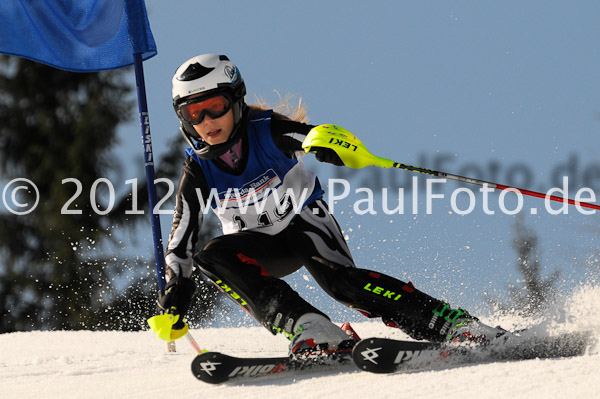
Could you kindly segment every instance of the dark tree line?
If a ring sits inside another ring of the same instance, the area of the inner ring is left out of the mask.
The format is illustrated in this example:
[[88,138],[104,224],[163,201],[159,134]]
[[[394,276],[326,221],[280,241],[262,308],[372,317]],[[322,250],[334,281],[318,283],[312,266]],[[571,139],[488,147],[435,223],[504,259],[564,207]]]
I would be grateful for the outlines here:
[[[125,210],[130,208],[131,192],[115,199],[116,204],[110,213],[103,215],[98,209],[106,209],[107,191],[98,185],[98,208],[93,210],[89,196],[94,181],[119,172],[121,167],[114,155],[118,126],[137,116],[137,107],[132,88],[124,77],[133,73],[132,69],[83,74],[67,72],[15,57],[0,56],[0,187],[15,178],[28,178],[38,187],[40,201],[35,211],[25,215],[17,215],[0,208],[0,333],[38,329],[145,329],[145,319],[153,314],[157,287],[152,249],[138,257],[122,256],[115,231],[150,235],[148,215],[126,215]],[[157,176],[177,181],[183,159],[182,142],[176,140],[166,156],[158,162]],[[216,290],[198,277],[199,295],[204,297],[191,312],[190,321],[198,324],[214,310]],[[148,209],[145,183],[139,187],[138,202],[140,209]],[[19,191],[17,201],[22,204],[35,199],[32,189]],[[75,179],[81,183],[82,194],[74,198],[75,184],[62,184],[63,179]],[[63,214],[67,202],[69,210],[82,211],[78,214]]]

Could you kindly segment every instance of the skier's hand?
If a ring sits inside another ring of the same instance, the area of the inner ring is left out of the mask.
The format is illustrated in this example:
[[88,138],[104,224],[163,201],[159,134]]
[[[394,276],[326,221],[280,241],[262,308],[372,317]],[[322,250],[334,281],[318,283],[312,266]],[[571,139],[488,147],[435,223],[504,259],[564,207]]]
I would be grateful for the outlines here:
[[175,276],[169,280],[165,288],[165,291],[159,291],[157,303],[157,310],[159,314],[169,313],[171,314],[180,316],[177,322],[173,325],[173,329],[181,329],[185,327],[184,317],[189,308],[196,286],[193,280],[179,276]]
[[343,162],[338,155],[333,149],[322,147],[313,147],[310,152],[314,152],[317,160],[321,162],[331,163],[337,166],[344,166]]

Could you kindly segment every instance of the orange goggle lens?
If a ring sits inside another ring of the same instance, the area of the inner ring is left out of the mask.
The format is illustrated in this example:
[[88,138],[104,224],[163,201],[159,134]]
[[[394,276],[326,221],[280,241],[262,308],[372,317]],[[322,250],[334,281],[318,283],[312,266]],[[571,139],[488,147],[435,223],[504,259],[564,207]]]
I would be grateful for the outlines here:
[[227,113],[231,108],[231,104],[229,100],[222,95],[203,100],[200,99],[196,102],[188,102],[180,106],[179,109],[181,115],[185,121],[191,124],[197,124],[201,123],[206,115],[210,115],[213,119],[221,117]]

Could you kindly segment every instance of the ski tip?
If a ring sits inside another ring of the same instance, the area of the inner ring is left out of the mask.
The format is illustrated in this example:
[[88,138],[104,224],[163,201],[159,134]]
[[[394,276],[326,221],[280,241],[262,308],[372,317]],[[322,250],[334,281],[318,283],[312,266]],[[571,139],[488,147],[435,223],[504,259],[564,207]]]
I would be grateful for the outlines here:
[[204,382],[212,384],[219,384],[229,380],[227,370],[221,366],[228,361],[231,357],[218,352],[204,352],[197,355],[191,363],[191,371],[196,378]]
[[364,339],[357,343],[352,354],[355,365],[361,370],[376,373],[391,373],[396,369],[392,356],[392,352],[386,349],[386,339],[380,338],[367,338],[369,339]]

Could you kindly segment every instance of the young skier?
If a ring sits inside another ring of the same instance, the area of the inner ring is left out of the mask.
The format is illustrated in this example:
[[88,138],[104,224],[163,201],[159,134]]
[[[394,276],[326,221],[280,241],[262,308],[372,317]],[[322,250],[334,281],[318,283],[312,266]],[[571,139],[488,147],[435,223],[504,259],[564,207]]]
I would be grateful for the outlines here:
[[[174,329],[186,328],[183,318],[189,308],[195,289],[191,276],[194,264],[223,291],[273,334],[282,333],[291,340],[290,354],[316,349],[333,349],[352,346],[356,342],[321,311],[299,296],[282,278],[304,266],[325,292],[338,301],[371,317],[381,317],[386,324],[400,328],[413,338],[433,341],[464,340],[488,341],[504,334],[504,330],[487,326],[462,309],[452,309],[449,304],[421,292],[412,285],[374,271],[357,268],[338,224],[328,210],[318,178],[306,169],[297,153],[302,151],[302,143],[313,126],[291,120],[270,110],[262,110],[245,104],[246,88],[239,70],[225,55],[204,54],[191,58],[178,68],[173,78],[173,105],[180,122],[180,130],[189,144],[178,189],[174,218],[166,254],[167,282],[165,293],[159,293],[158,312],[180,315]],[[194,249],[203,219],[203,210],[211,206],[222,223],[223,235],[212,240],[197,254]],[[332,149],[313,147],[317,160],[343,166],[341,159]],[[299,202],[300,210],[294,211],[294,201]]]

